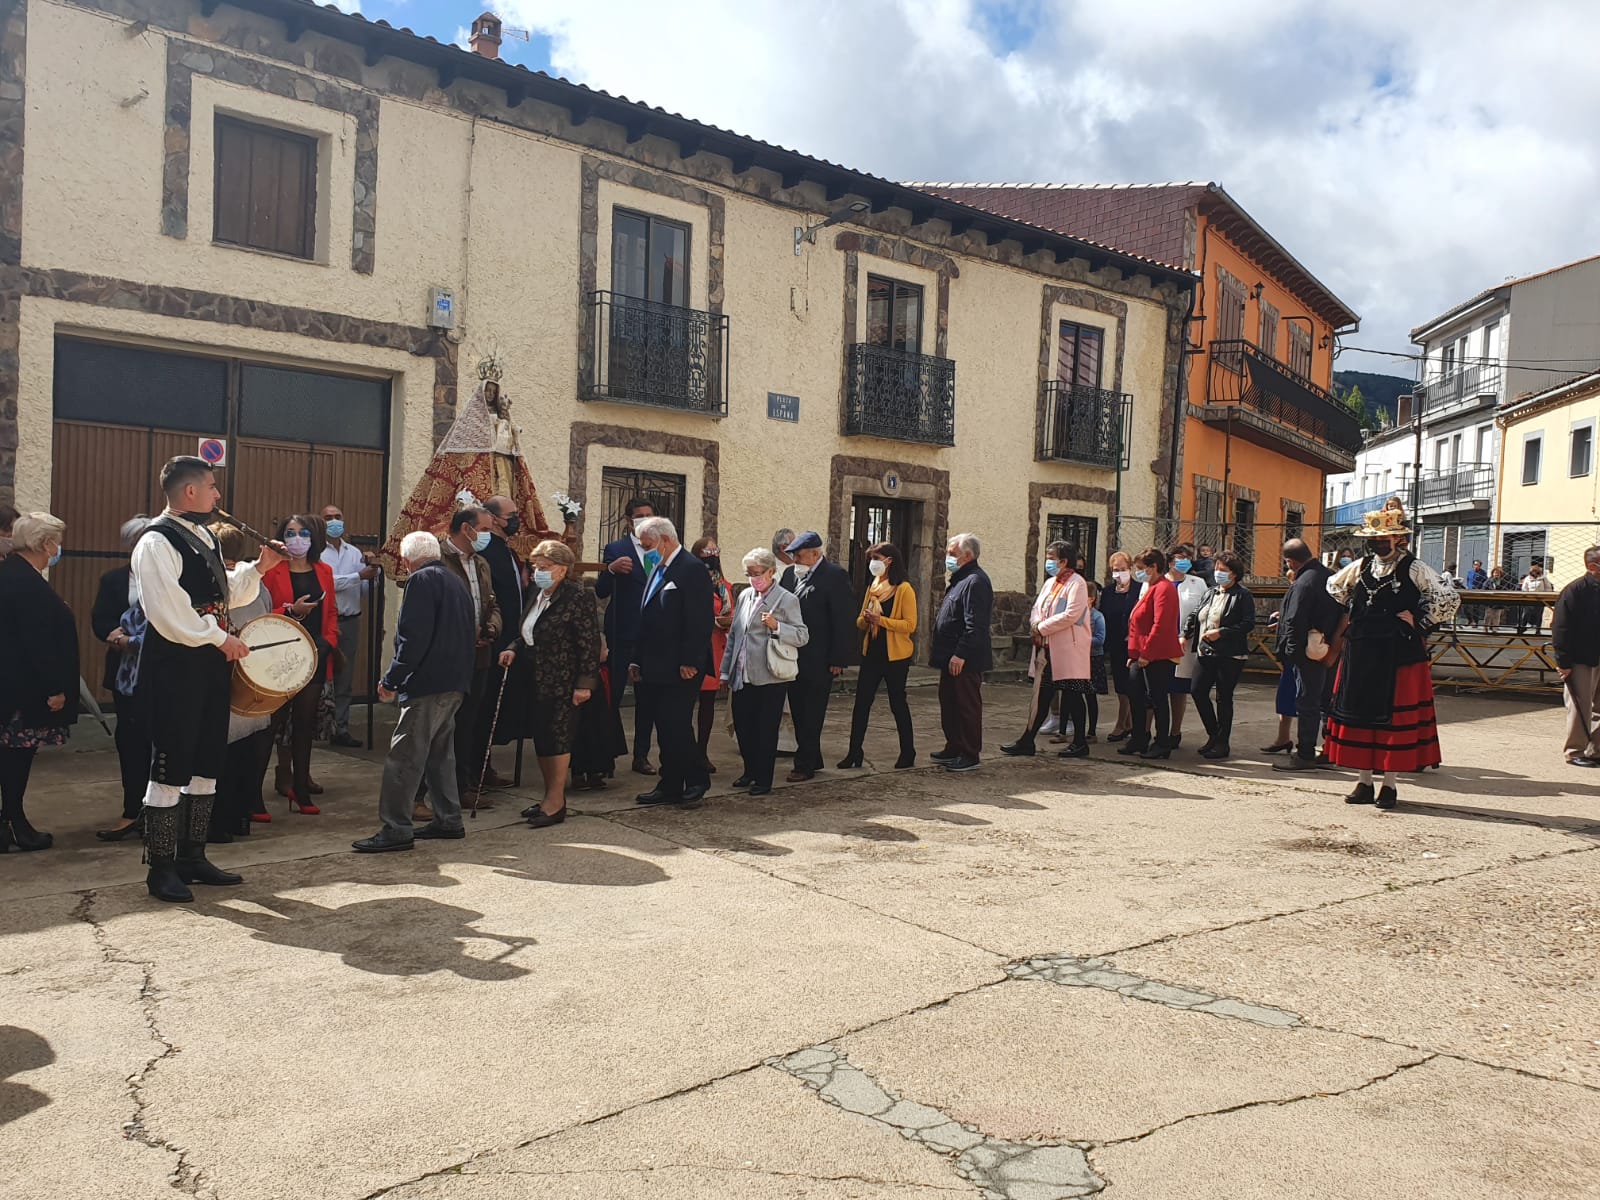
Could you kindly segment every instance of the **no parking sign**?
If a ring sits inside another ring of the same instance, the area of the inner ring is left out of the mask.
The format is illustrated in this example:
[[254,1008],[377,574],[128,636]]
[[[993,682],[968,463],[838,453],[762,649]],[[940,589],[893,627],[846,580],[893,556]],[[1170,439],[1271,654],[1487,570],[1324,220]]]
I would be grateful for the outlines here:
[[227,454],[225,441],[217,438],[201,438],[198,445],[198,456],[215,468],[225,467]]

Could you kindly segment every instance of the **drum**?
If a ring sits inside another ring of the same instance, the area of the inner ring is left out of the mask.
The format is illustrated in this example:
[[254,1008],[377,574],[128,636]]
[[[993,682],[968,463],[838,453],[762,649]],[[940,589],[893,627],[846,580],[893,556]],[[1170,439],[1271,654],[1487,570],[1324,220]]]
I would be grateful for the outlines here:
[[234,663],[230,702],[231,711],[239,716],[256,717],[270,715],[311,682],[319,663],[315,643],[298,621],[280,614],[266,614],[247,622],[238,636],[251,648],[250,654]]

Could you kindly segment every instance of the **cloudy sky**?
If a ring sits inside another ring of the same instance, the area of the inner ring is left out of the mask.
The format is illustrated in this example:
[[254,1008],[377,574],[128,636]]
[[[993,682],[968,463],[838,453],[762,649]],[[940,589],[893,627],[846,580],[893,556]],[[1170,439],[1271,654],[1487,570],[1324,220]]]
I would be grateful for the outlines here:
[[[1587,0],[1187,0],[619,0],[500,0],[505,25],[529,30],[527,42],[508,38],[502,54],[514,61],[876,174],[904,180],[1122,182],[1217,181],[1363,317],[1362,332],[1347,343],[1405,352],[1409,327],[1504,279],[1600,251],[1600,74],[1592,66],[1600,35],[1600,4]],[[452,41],[480,10],[441,0],[361,0],[364,13]],[[1411,375],[1410,363],[1348,352],[1338,366]]]

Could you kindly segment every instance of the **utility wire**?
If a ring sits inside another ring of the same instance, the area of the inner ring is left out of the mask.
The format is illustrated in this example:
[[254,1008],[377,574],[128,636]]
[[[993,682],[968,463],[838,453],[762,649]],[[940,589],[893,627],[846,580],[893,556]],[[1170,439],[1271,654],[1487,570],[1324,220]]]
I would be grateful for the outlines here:
[[[1568,375],[1600,370],[1600,359],[1523,359],[1503,360],[1484,357],[1452,359],[1452,365],[1456,367],[1491,365],[1513,367],[1523,370]],[[1355,346],[1343,346],[1342,350],[1415,362],[1428,361],[1424,355],[1387,351]],[[1532,365],[1545,363],[1567,363],[1566,367]]]

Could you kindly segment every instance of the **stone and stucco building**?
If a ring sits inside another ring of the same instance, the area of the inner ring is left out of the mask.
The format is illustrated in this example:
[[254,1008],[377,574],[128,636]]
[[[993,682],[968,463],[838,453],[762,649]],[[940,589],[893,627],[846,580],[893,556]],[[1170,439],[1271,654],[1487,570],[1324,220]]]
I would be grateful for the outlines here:
[[[943,541],[951,531],[978,531],[997,587],[1017,600],[1038,584],[1043,541],[1065,529],[1103,561],[1120,513],[1148,517],[1166,510],[1183,329],[1193,281],[1188,273],[496,61],[493,17],[479,22],[476,54],[299,0],[25,0],[5,17],[0,92],[0,497],[62,514],[71,532],[56,584],[85,615],[94,579],[117,558],[116,525],[156,502],[152,467],[213,437],[225,446],[224,505],[257,526],[336,500],[358,540],[379,540],[490,352],[501,361],[531,470],[545,500],[558,488],[583,501],[582,550],[590,558],[616,529],[622,499],[641,489],[678,518],[686,537],[717,536],[731,563],[782,525],[820,528],[841,561],[879,537],[901,540],[926,603],[942,590]],[[1105,365],[1095,389],[1057,384],[1056,341],[1062,322],[1097,332]]]

